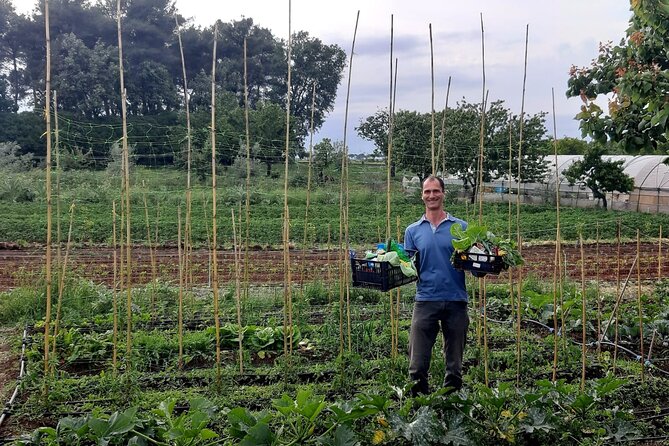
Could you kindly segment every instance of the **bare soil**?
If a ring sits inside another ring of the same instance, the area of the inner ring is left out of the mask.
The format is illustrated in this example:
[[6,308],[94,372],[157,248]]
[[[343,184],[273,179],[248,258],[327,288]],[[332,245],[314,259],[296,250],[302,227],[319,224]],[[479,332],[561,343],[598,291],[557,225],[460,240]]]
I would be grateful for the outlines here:
[[[629,273],[634,280],[637,274],[636,267],[632,268],[637,249],[636,243],[615,244],[603,243],[598,247],[594,244],[584,245],[584,273],[586,280],[598,280],[604,283],[615,283],[619,275],[624,282]],[[0,244],[0,290],[8,290],[24,284],[34,284],[36,278],[45,267],[45,248],[41,246],[22,248],[16,246],[6,247]],[[73,248],[68,257],[68,270],[97,283],[112,284],[114,275],[114,250],[103,245]],[[293,282],[334,279],[338,277],[339,253],[335,250],[290,250],[291,278]],[[248,262],[248,281],[255,284],[280,284],[284,282],[283,251],[254,249],[249,251]],[[524,246],[523,252],[526,262],[522,272],[525,277],[529,275],[539,278],[552,278],[555,265],[555,246],[551,244]],[[640,274],[642,281],[655,280],[669,271],[669,255],[658,251],[658,244],[642,243],[640,247]],[[178,283],[178,253],[176,247],[160,247],[154,252],[156,278],[164,282]],[[147,247],[138,246],[131,249],[133,286],[151,282],[154,270],[151,253]],[[210,282],[211,272],[209,251],[202,249],[192,251],[190,273],[194,286],[207,286]],[[572,243],[562,246],[562,265],[568,277],[578,281],[581,277],[580,246]],[[222,283],[234,281],[235,268],[233,250],[222,250],[217,252],[219,279]],[[509,274],[504,272],[496,277],[488,277],[492,280],[507,281]],[[121,253],[117,250],[117,265],[121,264]],[[657,264],[661,257],[661,265]]]

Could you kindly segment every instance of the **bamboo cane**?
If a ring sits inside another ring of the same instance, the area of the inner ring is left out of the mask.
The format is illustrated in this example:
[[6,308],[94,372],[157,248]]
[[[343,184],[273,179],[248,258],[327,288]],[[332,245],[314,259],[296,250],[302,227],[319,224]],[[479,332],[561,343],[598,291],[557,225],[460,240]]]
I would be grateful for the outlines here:
[[327,248],[327,286],[328,300],[328,304],[331,304],[332,290],[332,277],[331,258],[330,253],[331,255],[331,225],[332,224],[328,223]]
[[178,312],[178,343],[179,347],[178,360],[178,369],[183,371],[183,301],[184,277],[185,251],[182,258],[182,232],[181,209],[180,205],[177,209],[177,222],[178,226],[177,231],[178,260],[179,272]]
[[129,153],[127,131],[127,100],[124,82],[123,53],[121,25],[121,0],[117,0],[117,29],[119,64],[119,73],[121,100],[122,122],[122,155],[124,167],[123,172],[123,187],[125,206],[125,219],[126,228],[125,243],[126,241],[125,253],[126,257],[125,262],[126,273],[125,271],[126,311],[126,372],[130,371],[132,367],[131,355],[132,345],[132,296],[131,291],[132,287],[131,238],[131,218],[130,195],[129,164]]
[[151,319],[155,319],[156,315],[155,311],[156,299],[156,290],[157,272],[156,261],[152,242],[148,210],[148,205],[146,195],[146,186],[144,180],[142,182],[142,192],[144,208],[146,232],[147,234],[147,241],[151,265],[152,281],[152,286],[150,296]]
[[[518,283],[516,301],[516,342],[516,364],[517,368],[516,373],[516,380],[517,386],[520,382],[520,372],[522,355],[521,346],[521,335],[522,313],[522,294],[523,272],[521,265],[518,269]],[[518,234],[518,249],[522,254],[522,238]]]
[[212,59],[211,92],[211,128],[210,132],[211,146],[212,186],[212,242],[211,246],[212,272],[212,284],[214,315],[215,328],[216,332],[216,368],[217,384],[220,385],[221,379],[221,355],[220,334],[218,280],[217,239],[217,206],[216,183],[216,135],[215,131],[216,93],[215,76],[216,70],[218,30],[216,24],[214,28],[214,37]]
[[284,176],[284,204],[283,237],[284,269],[284,354],[290,355],[292,351],[292,294],[290,268],[289,233],[289,225],[288,186],[290,134],[291,79],[292,39],[292,1],[289,0],[288,15],[288,33],[287,56],[287,79],[286,112],[285,151]]
[[486,286],[485,277],[481,277],[479,280],[479,285],[481,292],[481,299],[483,311],[483,345],[484,367],[484,381],[486,386],[489,386],[489,361],[488,354],[487,315],[487,311]]
[[[391,213],[391,187],[392,139],[393,117],[393,60],[394,38],[394,17],[391,13],[390,40],[390,76],[389,81],[390,91],[388,115],[388,140],[386,162],[386,175],[387,179],[386,192],[386,240],[390,239],[391,227],[390,221]],[[388,293],[390,309],[391,341],[391,358],[394,358],[396,353],[395,347],[396,343],[395,334],[396,336],[394,313],[394,299],[393,292],[391,289]]]
[[[192,233],[191,221],[192,201],[191,172],[192,140],[189,101],[189,96],[186,67],[182,40],[177,16],[175,13],[175,18],[176,28],[179,44],[183,77],[184,104],[186,120],[187,140],[187,166],[186,189],[186,212],[184,242],[184,278],[188,279],[190,270],[190,284],[192,287],[192,268],[191,263],[192,245],[191,241]],[[185,288],[188,289],[188,281],[185,279]],[[156,235],[156,245],[158,242]]]
[[[616,296],[620,296],[620,284],[621,250],[621,229],[620,220],[618,220],[617,225],[617,257],[616,290]],[[613,372],[615,375],[616,369],[617,356],[618,348],[618,331],[619,325],[617,313],[617,307],[612,311],[612,315],[615,319],[614,334],[614,344],[613,367]],[[603,330],[599,336],[604,336],[605,332]]]
[[248,87],[247,48],[247,40],[245,37],[244,42],[244,92],[245,110],[244,114],[245,124],[246,156],[246,179],[245,214],[245,227],[244,250],[244,300],[248,300],[249,290],[249,252],[250,230],[250,192],[251,186],[250,182],[251,172],[251,161],[249,113]]
[[432,170],[431,171],[432,175],[436,175],[435,147],[435,124],[434,89],[435,91],[434,82],[434,53],[433,46],[432,25],[430,22],[429,27],[430,49],[431,83],[431,166]]
[[641,280],[640,265],[641,261],[640,250],[640,232],[637,228],[637,260],[636,264],[637,274],[637,298],[638,310],[639,326],[640,348],[641,381],[644,382],[645,367],[644,356],[644,346],[643,323],[643,315],[641,294]]
[[[47,211],[46,258],[46,309],[44,331],[44,375],[46,376],[49,370],[49,356],[51,315],[52,273],[51,266],[52,220],[51,172],[51,120],[50,113],[51,65],[51,49],[49,15],[49,0],[44,0],[45,31],[46,54],[45,109],[46,137],[46,189]],[[44,392],[44,398],[48,397],[48,389],[45,379]]]
[[445,160],[447,150],[446,149],[445,138],[446,116],[448,109],[448,105],[450,92],[451,82],[451,76],[449,76],[448,81],[446,97],[445,105],[444,110],[442,115],[442,119],[440,135],[440,140],[437,155],[437,159],[441,161],[441,173],[442,177],[446,177],[446,173]]
[[[485,128],[485,122],[488,93],[486,89],[485,58],[485,41],[483,16],[481,12],[480,16],[481,36],[482,73],[482,93],[481,116],[479,142],[478,168],[477,183],[477,190],[479,201],[479,211],[478,220],[479,226],[482,225],[483,207],[483,167]],[[478,328],[478,316],[477,315],[477,329]]]
[[64,259],[60,268],[59,276],[58,297],[56,314],[53,337],[53,357],[56,358],[56,351],[57,337],[59,333],[59,328],[65,283],[65,278],[69,252],[71,247],[71,241],[73,222],[74,210],[75,206],[73,201],[68,212],[70,213],[68,235]]
[[662,225],[660,225],[659,228],[658,252],[658,272],[657,279],[658,281],[662,279]]
[[[599,280],[599,275],[600,247],[600,232],[599,221],[596,224],[596,258],[595,262],[596,284],[597,323],[597,333],[601,333],[601,319],[602,315],[600,287]],[[598,359],[601,359],[601,345],[598,341],[597,346],[597,355]]]
[[313,145],[314,123],[316,92],[316,85],[314,82],[312,92],[311,118],[310,121],[310,134],[309,151],[308,166],[307,185],[305,209],[304,226],[303,235],[302,252],[301,267],[300,284],[302,292],[302,297],[304,300],[304,291],[303,287],[306,264],[306,252],[308,228],[310,200],[311,187],[312,171]]
[[[558,354],[558,323],[557,319],[558,305],[558,291],[560,294],[560,311],[563,312],[562,300],[563,302],[562,289],[561,236],[560,225],[560,185],[559,170],[557,154],[557,135],[554,88],[551,89],[552,100],[553,122],[553,142],[555,166],[556,207],[556,228],[555,251],[555,259],[553,285],[553,328],[554,338],[553,367],[552,380],[556,382],[557,376]],[[564,337],[564,323],[561,335]]]
[[61,172],[60,159],[59,130],[58,109],[57,92],[55,89],[53,93],[54,121],[54,149],[56,161],[56,234],[57,256],[57,264],[60,269],[62,256],[61,255],[61,197],[60,182]]
[[117,216],[116,209],[116,201],[114,200],[112,204],[112,220],[113,232],[112,236],[113,246],[113,264],[112,307],[113,314],[112,355],[112,364],[114,372],[116,374],[117,366],[117,348],[118,326],[118,303],[117,282],[118,278],[117,273],[117,243],[116,220]]
[[[344,147],[343,152],[344,167],[343,174],[345,178],[345,223],[344,227],[345,231],[345,244],[347,251],[349,244],[349,222],[348,220],[349,206],[348,171],[348,154],[347,137],[348,115],[350,99],[351,81],[352,77],[353,57],[355,53],[355,45],[359,19],[360,11],[358,10],[357,14],[350,55],[345,114],[344,120],[343,143]],[[348,334],[348,348],[349,354],[352,350],[351,329],[350,300],[350,283],[349,279],[350,269],[344,264],[344,279],[346,287],[347,328]]]
[[243,340],[242,332],[241,309],[241,296],[240,259],[240,249],[237,242],[237,234],[236,230],[234,209],[231,209],[231,214],[233,237],[233,246],[235,270],[235,287],[236,307],[238,330],[239,330],[238,337],[238,349],[239,369],[239,373],[243,374],[243,353],[242,338]]
[[583,235],[579,229],[578,235],[579,245],[581,249],[581,392],[585,391],[585,386],[586,348],[587,341],[585,327],[587,323],[586,319],[585,277],[585,256],[583,253]]

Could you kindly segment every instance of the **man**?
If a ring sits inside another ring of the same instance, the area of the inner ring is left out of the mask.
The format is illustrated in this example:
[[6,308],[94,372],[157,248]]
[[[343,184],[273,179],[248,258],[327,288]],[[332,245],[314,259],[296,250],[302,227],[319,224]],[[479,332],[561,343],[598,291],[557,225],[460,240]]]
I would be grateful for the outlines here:
[[419,251],[420,272],[412,318],[409,342],[409,354],[410,358],[409,375],[416,383],[412,389],[413,395],[429,393],[428,376],[432,350],[440,327],[444,338],[445,377],[443,385],[459,390],[462,386],[462,362],[469,320],[467,309],[468,296],[465,287],[465,273],[454,269],[450,260],[453,251],[451,229],[452,224],[459,223],[465,228],[467,224],[446,212],[443,207],[444,193],[444,184],[442,179],[431,175],[422,184],[422,199],[425,205],[425,214],[416,222],[407,227],[404,242],[405,248]]

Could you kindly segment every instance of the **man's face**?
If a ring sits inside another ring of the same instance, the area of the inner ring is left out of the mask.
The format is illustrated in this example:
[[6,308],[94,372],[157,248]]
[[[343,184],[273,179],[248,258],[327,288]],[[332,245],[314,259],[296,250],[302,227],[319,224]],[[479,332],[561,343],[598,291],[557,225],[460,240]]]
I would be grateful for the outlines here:
[[444,193],[441,188],[440,184],[438,180],[426,180],[423,186],[422,193],[422,199],[425,204],[427,210],[441,210],[443,207]]

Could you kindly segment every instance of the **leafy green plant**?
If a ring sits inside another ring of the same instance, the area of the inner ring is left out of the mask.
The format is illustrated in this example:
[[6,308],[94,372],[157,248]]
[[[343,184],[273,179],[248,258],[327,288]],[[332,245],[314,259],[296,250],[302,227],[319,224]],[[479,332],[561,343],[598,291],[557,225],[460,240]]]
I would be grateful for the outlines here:
[[462,224],[456,223],[451,226],[451,233],[454,238],[452,242],[455,249],[453,255],[454,256],[460,253],[466,252],[474,246],[484,249],[487,254],[497,255],[502,256],[505,264],[512,267],[522,265],[525,261],[517,249],[516,242],[509,239],[503,239],[496,236],[484,226],[480,226],[469,224],[466,230],[462,228]]

